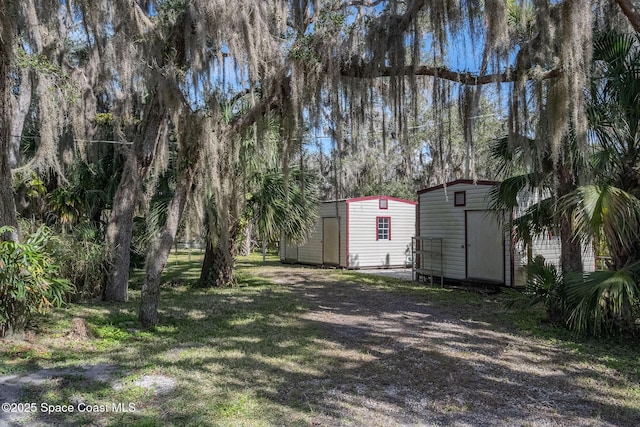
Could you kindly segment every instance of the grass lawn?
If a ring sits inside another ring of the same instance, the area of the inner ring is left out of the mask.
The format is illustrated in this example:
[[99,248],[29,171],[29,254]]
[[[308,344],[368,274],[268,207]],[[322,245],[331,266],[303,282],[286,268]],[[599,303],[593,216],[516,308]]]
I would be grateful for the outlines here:
[[[287,274],[297,274],[300,270],[281,266],[273,256],[264,265],[259,254],[237,261],[238,287],[222,289],[197,289],[189,285],[198,278],[202,254],[183,250],[171,255],[165,275],[160,309],[162,324],[150,330],[142,330],[137,323],[137,307],[140,295],[140,274],[133,274],[129,303],[102,303],[72,304],[39,321],[35,336],[25,342],[0,341],[0,375],[24,373],[46,368],[64,372],[54,379],[26,386],[20,401],[93,407],[95,412],[38,414],[23,422],[66,425],[158,426],[166,425],[220,426],[231,425],[326,425],[326,408],[319,404],[316,396],[340,392],[357,398],[359,385],[370,380],[355,378],[364,375],[377,376],[383,384],[393,380],[387,366],[376,364],[385,350],[366,346],[368,338],[358,338],[366,325],[335,330],[345,334],[342,340],[332,338],[332,330],[307,314],[314,309],[314,286],[306,287],[304,292],[289,283]],[[560,348],[572,366],[590,373],[580,377],[578,387],[615,400],[616,405],[598,407],[604,412],[594,415],[596,419],[613,419],[621,425],[630,425],[640,419],[640,360],[637,343],[582,341],[574,339],[564,330],[542,322],[542,314],[535,310],[524,312],[504,309],[501,295],[488,297],[471,292],[439,288],[337,270],[314,270],[318,281],[329,280],[346,285],[357,284],[386,299],[397,296],[414,298],[438,309],[456,313],[470,325],[478,324],[499,334],[509,333],[524,340],[532,339],[541,348]],[[79,366],[104,368],[111,374],[107,381],[91,381],[64,368]],[[141,385],[141,378],[166,378],[176,382],[165,392],[156,392]],[[448,412],[463,411],[470,404],[453,401],[435,409],[446,416]],[[84,319],[90,331],[89,337],[73,334],[74,319]],[[113,403],[136,410],[100,412],[101,406]],[[344,315],[372,316],[360,307],[349,313],[349,301],[342,306]],[[347,424],[368,424],[353,417]],[[344,386],[339,386],[341,371],[344,375]],[[365,344],[350,346],[351,341]]]

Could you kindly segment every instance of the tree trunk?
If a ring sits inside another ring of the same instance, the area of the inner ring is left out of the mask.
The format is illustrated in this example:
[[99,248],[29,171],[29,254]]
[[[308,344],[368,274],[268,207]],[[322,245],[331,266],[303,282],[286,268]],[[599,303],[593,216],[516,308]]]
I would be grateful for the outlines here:
[[0,95],[3,99],[0,99],[0,226],[10,226],[14,227],[16,231],[0,237],[13,240],[18,240],[18,226],[14,195],[13,193],[11,169],[9,163],[9,154],[12,149],[12,141],[9,110],[11,85],[9,69],[10,65],[10,47],[5,43],[12,43],[14,39],[7,39],[3,40],[0,36]]
[[106,236],[109,253],[109,260],[107,280],[103,296],[105,301],[116,301],[125,302],[128,298],[128,288],[130,261],[130,246],[132,238],[134,213],[141,192],[142,184],[147,176],[156,153],[166,115],[165,107],[161,104],[157,93],[153,90],[145,110],[142,123],[137,132],[133,147],[127,153],[127,158],[120,182],[115,194]]
[[561,220],[560,227],[561,253],[560,261],[563,274],[567,273],[583,271],[582,254],[582,245],[578,239],[574,239],[571,218],[565,214]]
[[218,239],[218,244],[214,253],[213,286],[217,287],[232,286],[235,282],[233,268],[235,257],[235,233],[231,233],[233,237],[228,240],[226,239]]
[[[582,258],[582,245],[578,239],[574,239],[572,222],[570,214],[563,214],[560,220],[560,230],[561,252],[560,258],[561,268],[563,274],[583,271]],[[575,180],[575,176],[571,167],[568,168],[559,161],[555,167],[558,181],[558,197],[560,198],[571,193],[576,187]]]
[[200,277],[200,283],[204,286],[222,287],[232,285],[234,281],[233,267],[236,254],[235,247],[235,243],[236,231],[232,228],[229,239],[218,238],[215,248],[209,242],[207,246]]
[[[3,236],[0,237],[12,240],[17,240],[18,234],[18,225],[17,221],[14,196],[12,187],[11,170],[9,166],[7,156],[1,154],[0,159],[0,226],[11,226],[16,230],[11,233],[7,233]],[[2,153],[7,153],[6,139],[3,135],[0,139],[2,139],[0,149]]]
[[133,230],[134,213],[140,190],[140,180],[135,153],[131,149],[127,154],[127,159],[120,182],[115,194],[109,222],[106,233],[106,237],[110,263],[103,297],[105,301],[115,301],[126,302],[128,298],[128,287],[130,263],[130,249]]
[[152,245],[146,259],[145,268],[145,279],[143,284],[139,314],[139,318],[143,326],[148,327],[158,325],[158,306],[160,295],[161,275],[164,269],[177,232],[181,217],[185,207],[186,201],[193,184],[193,171],[187,170],[180,179],[168,208],[166,223],[159,235]]
[[207,286],[211,285],[211,277],[214,270],[214,263],[215,257],[212,242],[207,241],[205,244],[205,253],[200,275],[199,282],[201,286]]
[[11,121],[10,126],[11,138],[11,142],[8,153],[9,157],[9,164],[11,168],[15,168],[20,162],[20,138],[23,132],[25,120],[29,112],[32,96],[32,84],[30,72],[27,68],[19,70],[20,76],[20,80],[19,95],[11,97]]
[[629,22],[636,32],[640,32],[640,14],[637,10],[637,7],[634,7],[632,0],[614,0],[619,6],[622,12],[627,18]]
[[252,231],[253,227],[251,222],[248,222],[244,228],[243,231],[244,236],[240,253],[243,256],[248,256],[251,254],[252,244],[251,240],[252,238]]
[[262,262],[265,263],[266,263],[267,242],[266,240],[267,239],[263,239],[262,246]]

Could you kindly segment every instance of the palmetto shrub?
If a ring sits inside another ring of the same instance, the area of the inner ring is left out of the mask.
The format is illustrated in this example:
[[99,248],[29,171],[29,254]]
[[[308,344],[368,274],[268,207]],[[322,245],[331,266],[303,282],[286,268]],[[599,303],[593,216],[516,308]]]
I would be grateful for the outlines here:
[[581,335],[592,335],[596,336],[611,335],[636,335],[640,332],[638,322],[640,318],[640,288],[638,281],[640,270],[640,262],[628,267],[613,271],[599,271],[577,275],[571,275],[566,278],[566,291],[571,310],[567,318],[567,324],[571,330]]
[[[24,328],[33,314],[38,313],[44,314],[50,307],[63,305],[65,296],[73,290],[71,283],[67,280],[59,278],[59,267],[46,249],[51,237],[51,232],[46,226],[41,226],[34,232],[28,235],[23,243],[10,240],[0,241],[0,336],[4,336],[9,330],[17,332]],[[13,230],[13,228],[0,226],[0,235]]]
[[526,286],[523,292],[519,293],[513,293],[508,305],[510,306],[517,305],[527,307],[531,307],[541,304],[545,307],[549,320],[562,323],[568,310],[562,275],[558,271],[556,266],[550,263],[545,262],[544,257],[538,256],[526,266],[527,278]]

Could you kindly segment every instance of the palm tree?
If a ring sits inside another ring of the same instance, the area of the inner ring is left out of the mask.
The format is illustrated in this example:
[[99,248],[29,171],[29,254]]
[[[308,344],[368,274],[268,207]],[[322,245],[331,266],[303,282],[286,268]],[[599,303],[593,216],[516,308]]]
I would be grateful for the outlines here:
[[[309,173],[305,173],[298,168],[291,168],[286,175],[279,167],[264,171],[254,172],[248,181],[254,190],[248,193],[242,215],[256,231],[263,243],[263,248],[266,243],[283,237],[292,242],[303,242],[315,225],[318,196],[314,176]],[[222,266],[224,256],[212,241],[208,241],[206,246],[204,259],[200,277],[200,285],[213,285],[218,286],[227,285],[227,282],[218,280],[219,272],[216,270]],[[213,217],[213,221],[206,221],[207,227],[218,226],[216,212],[212,211],[206,214]],[[233,240],[237,240],[240,233],[240,223],[234,226]],[[209,235],[217,234],[209,231]],[[207,240],[213,240],[210,236]]]
[[538,202],[531,205],[511,221],[515,235],[515,239],[524,242],[528,249],[528,262],[533,260],[530,248],[534,237],[549,231],[559,232],[561,243],[561,267],[563,273],[582,271],[582,246],[578,240],[573,238],[573,227],[570,215],[555,209],[558,199],[568,194],[576,188],[583,162],[579,152],[577,141],[570,132],[565,141],[562,151],[556,159],[550,145],[540,141],[522,137],[514,144],[506,137],[497,140],[491,148],[492,157],[498,163],[497,176],[507,176],[492,192],[492,209],[499,211],[508,211],[517,210],[520,206],[521,196],[525,194],[540,196]]
[[579,234],[596,238],[602,237],[612,261],[611,268],[617,271],[640,260],[640,242],[637,237],[640,226],[640,200],[640,113],[640,36],[636,34],[618,34],[610,32],[601,35],[594,44],[594,78],[588,96],[588,111],[592,137],[597,150],[593,158],[594,182],[592,186],[578,188],[567,200],[568,205],[577,209],[575,214]]
[[593,82],[587,95],[589,120],[592,140],[596,150],[593,160],[594,181],[592,185],[579,187],[561,200],[564,211],[572,213],[575,223],[577,236],[601,241],[610,258],[607,266],[609,270],[570,280],[568,291],[576,306],[569,320],[573,328],[580,332],[600,333],[633,326],[633,320],[638,313],[640,270],[640,156],[640,36],[636,34],[621,34],[609,32],[599,35],[594,44]]
[[289,182],[281,170],[271,170],[259,177],[260,184],[257,190],[249,196],[247,206],[248,212],[263,243],[263,260],[264,260],[266,244],[270,241],[276,240],[282,237],[288,241],[299,243],[303,242],[314,227],[316,219],[317,193],[312,174],[304,174],[298,167],[289,171]]

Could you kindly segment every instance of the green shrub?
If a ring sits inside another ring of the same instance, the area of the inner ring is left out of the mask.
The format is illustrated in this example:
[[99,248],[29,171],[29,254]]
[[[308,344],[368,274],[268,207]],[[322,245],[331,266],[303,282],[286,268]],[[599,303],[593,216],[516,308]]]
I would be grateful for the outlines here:
[[551,321],[564,323],[565,315],[567,311],[567,305],[562,276],[558,271],[555,265],[545,262],[544,257],[538,256],[526,266],[527,278],[526,289],[521,293],[514,293],[510,301],[510,305],[522,305],[528,307],[532,307],[538,304],[543,304],[546,310],[548,317]]
[[[33,233],[28,235],[23,244],[10,240],[0,241],[0,336],[4,336],[9,330],[18,332],[25,327],[27,322],[33,314],[38,313],[44,314],[50,307],[63,305],[65,296],[73,290],[70,281],[58,277],[59,267],[48,253],[46,248],[51,236],[50,230],[46,226],[41,226]],[[14,230],[6,226],[0,228],[0,235]]]
[[583,336],[588,335],[597,336],[630,335],[637,336],[640,332],[640,285],[637,280],[640,275],[640,262],[616,271],[577,272],[561,275],[555,266],[544,262],[543,258],[539,257],[527,265],[528,280],[526,289],[521,294],[514,291],[508,305],[519,305],[529,307],[539,304],[543,304],[550,320],[564,325],[575,334]]
[[640,287],[637,279],[640,274],[640,262],[616,271],[598,271],[567,277],[567,293],[572,309],[567,321],[571,330],[580,335],[591,335],[595,336],[612,335],[636,335],[640,332],[637,322],[640,318]]
[[106,246],[95,227],[88,224],[82,224],[73,228],[73,232],[69,234],[63,233],[55,236],[51,241],[50,252],[59,266],[59,275],[69,280],[75,288],[75,296],[82,299],[86,299],[99,296],[103,288],[106,277],[105,265],[106,253]]

